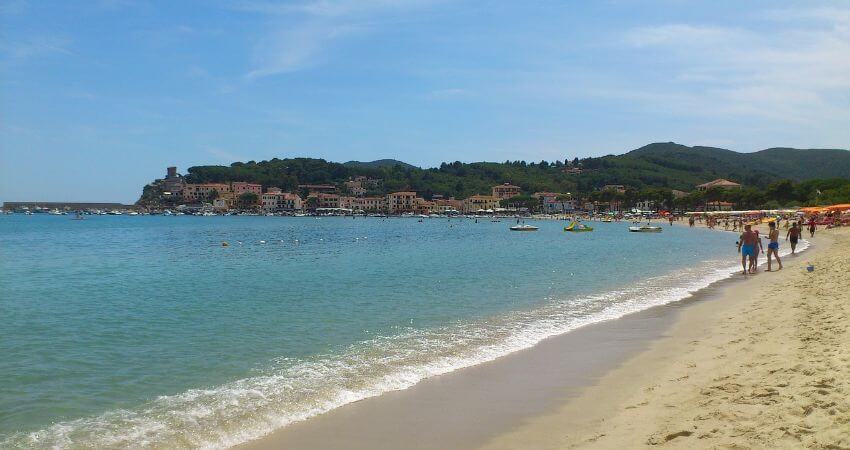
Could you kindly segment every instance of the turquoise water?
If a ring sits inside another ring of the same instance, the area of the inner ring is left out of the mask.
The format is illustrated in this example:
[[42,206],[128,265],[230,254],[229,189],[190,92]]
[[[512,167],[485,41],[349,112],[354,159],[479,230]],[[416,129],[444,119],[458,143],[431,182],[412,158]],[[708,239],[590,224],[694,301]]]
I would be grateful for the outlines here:
[[276,428],[355,400],[412,385],[424,378],[488,360],[530,346],[544,338],[586,324],[672,301],[727,275],[735,263],[735,235],[667,226],[661,234],[627,233],[627,223],[594,223],[594,233],[563,233],[562,222],[535,222],[540,232],[510,232],[511,221],[424,219],[232,217],[93,216],[77,222],[65,216],[0,215],[0,447],[98,447],[164,448],[223,447],[263,435]]

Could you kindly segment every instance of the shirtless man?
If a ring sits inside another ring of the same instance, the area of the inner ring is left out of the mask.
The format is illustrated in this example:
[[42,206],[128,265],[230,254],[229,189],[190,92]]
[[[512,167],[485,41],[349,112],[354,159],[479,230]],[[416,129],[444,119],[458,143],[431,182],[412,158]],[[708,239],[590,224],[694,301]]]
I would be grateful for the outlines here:
[[767,260],[767,271],[771,271],[771,256],[772,254],[779,266],[778,270],[782,270],[782,264],[778,253],[779,245],[778,240],[779,232],[776,226],[776,222],[769,222],[769,234],[768,236],[769,240],[768,249],[766,254]]
[[741,261],[744,275],[748,275],[748,263],[747,258],[754,258],[755,246],[757,245],[758,237],[752,230],[750,224],[744,225],[744,232],[740,235],[738,243],[738,252],[741,253],[742,257]]
[[754,253],[750,258],[749,267],[750,265],[750,273],[757,273],[758,269],[757,270],[759,254],[764,253],[764,249],[762,245],[762,240],[758,229],[751,231],[755,234],[756,240],[756,245],[754,246],[753,253]]
[[793,222],[792,226],[786,234],[786,240],[790,240],[790,243],[792,251],[792,255],[795,254],[796,247],[801,233],[800,229],[797,222]]

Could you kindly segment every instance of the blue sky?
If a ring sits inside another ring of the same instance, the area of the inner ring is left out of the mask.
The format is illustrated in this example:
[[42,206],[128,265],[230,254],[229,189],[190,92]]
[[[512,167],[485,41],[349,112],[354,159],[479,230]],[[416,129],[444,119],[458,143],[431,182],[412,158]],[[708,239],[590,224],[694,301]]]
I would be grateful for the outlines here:
[[752,151],[773,146],[850,148],[850,3],[805,1],[538,1],[530,2],[423,0],[213,1],[94,0],[89,2],[1,0],[0,17],[0,201],[29,200],[135,201],[143,184],[163,174],[167,165],[187,166],[298,156],[319,157],[336,161],[394,158],[426,167],[445,161],[550,160],[624,152],[658,140]]

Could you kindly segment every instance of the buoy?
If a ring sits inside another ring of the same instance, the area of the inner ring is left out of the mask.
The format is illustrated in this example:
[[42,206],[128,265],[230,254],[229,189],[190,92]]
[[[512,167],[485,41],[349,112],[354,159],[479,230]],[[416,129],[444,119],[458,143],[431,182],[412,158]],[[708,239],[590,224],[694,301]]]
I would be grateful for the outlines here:
[[229,245],[229,243],[227,242],[223,242],[220,244],[224,247],[228,247]]
[[260,240],[259,243],[262,244],[266,244],[266,241],[264,240]]

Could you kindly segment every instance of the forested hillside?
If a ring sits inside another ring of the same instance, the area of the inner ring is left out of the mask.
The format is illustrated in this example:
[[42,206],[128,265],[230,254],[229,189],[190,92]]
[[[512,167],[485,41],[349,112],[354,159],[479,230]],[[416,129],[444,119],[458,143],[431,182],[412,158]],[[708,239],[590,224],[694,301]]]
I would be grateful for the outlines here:
[[[299,184],[340,184],[350,177],[361,175],[382,179],[384,183],[379,194],[397,190],[415,190],[427,198],[434,194],[463,198],[470,195],[488,193],[494,184],[509,182],[519,186],[526,192],[544,191],[590,193],[607,184],[623,184],[637,189],[658,188],[692,191],[695,185],[718,178],[726,178],[754,188],[765,188],[773,182],[784,179],[799,181],[822,178],[850,178],[850,151],[842,150],[773,148],[753,153],[740,153],[713,147],[690,147],[673,143],[654,143],[624,154],[580,159],[534,162],[520,161],[464,163],[460,162],[444,163],[435,168],[420,168],[395,160],[337,163],[308,158],[289,158],[255,162],[236,162],[228,166],[196,166],[188,169],[188,182],[248,181],[295,191]],[[567,173],[569,167],[581,169],[581,173]]]

